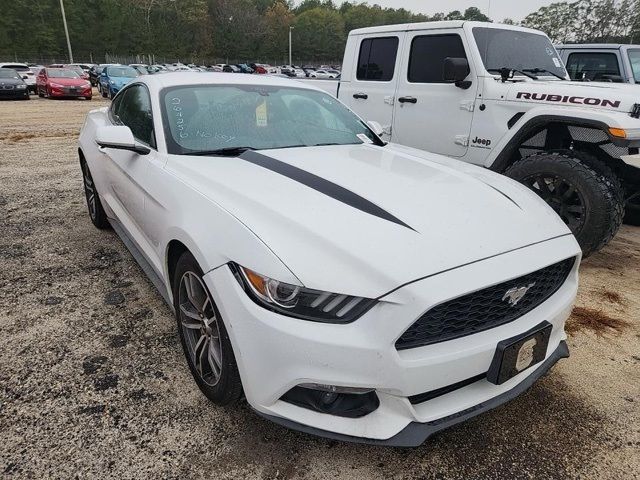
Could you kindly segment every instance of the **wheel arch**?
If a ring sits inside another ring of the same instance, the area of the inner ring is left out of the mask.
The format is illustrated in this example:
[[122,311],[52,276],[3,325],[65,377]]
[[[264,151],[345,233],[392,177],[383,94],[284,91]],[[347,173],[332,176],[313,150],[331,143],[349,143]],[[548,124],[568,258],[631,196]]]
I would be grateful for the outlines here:
[[[544,131],[553,132],[552,143],[556,143],[552,149],[559,149],[568,148],[563,143],[571,142],[572,138],[567,127],[575,127],[596,130],[605,134],[611,143],[616,144],[617,140],[612,137],[608,131],[609,126],[604,121],[586,118],[548,114],[543,114],[531,118],[524,123],[520,127],[510,138],[490,163],[486,166],[496,172],[502,173],[515,162],[521,158],[519,150],[524,144]],[[518,123],[518,118],[514,125]]]

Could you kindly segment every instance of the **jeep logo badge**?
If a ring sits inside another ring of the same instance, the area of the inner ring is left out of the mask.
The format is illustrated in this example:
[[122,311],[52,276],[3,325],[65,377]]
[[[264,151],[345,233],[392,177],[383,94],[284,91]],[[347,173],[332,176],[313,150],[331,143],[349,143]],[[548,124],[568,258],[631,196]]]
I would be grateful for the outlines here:
[[502,301],[508,301],[509,306],[514,306],[525,296],[529,289],[535,285],[535,282],[534,282],[526,286],[518,287],[514,287],[506,291],[502,298]]

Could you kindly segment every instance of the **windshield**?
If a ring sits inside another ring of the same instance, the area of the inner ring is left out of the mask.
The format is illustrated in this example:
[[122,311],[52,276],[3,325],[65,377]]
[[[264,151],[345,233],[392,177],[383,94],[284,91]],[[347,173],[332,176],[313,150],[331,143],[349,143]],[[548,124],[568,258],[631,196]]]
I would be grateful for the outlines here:
[[119,77],[134,78],[138,76],[138,73],[131,67],[126,66],[124,67],[107,67],[107,75],[114,77]]
[[8,78],[21,79],[21,78],[14,69],[3,68],[1,69],[0,70],[0,78]]
[[64,67],[64,68],[75,71],[76,72],[80,74],[82,74],[84,73],[83,69],[79,66],[73,65],[68,65]]
[[628,50],[628,55],[634,77],[635,83],[640,83],[640,49],[634,50]]
[[214,150],[244,147],[255,149],[266,149],[333,144],[356,144],[377,141],[369,127],[334,98],[322,92],[298,88],[255,85],[200,85],[165,89],[161,98],[168,152],[176,154],[186,154]]
[[566,70],[550,40],[544,35],[514,30],[480,27],[474,27],[473,32],[485,69],[491,73],[502,68],[514,69],[533,73],[537,76],[556,76],[566,77]]
[[66,69],[48,69],[47,72],[48,76],[52,78],[77,78],[79,77],[78,73],[72,70]]

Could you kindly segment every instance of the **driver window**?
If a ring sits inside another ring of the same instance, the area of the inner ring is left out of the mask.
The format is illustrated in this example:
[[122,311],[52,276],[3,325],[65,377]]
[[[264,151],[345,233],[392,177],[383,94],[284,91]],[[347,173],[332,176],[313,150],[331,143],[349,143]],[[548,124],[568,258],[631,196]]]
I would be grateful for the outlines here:
[[411,45],[408,72],[408,81],[412,83],[446,83],[444,80],[444,62],[447,57],[456,58],[466,58],[465,50],[460,36],[456,34],[445,34],[441,35],[418,36],[414,38]]
[[146,88],[141,85],[135,85],[128,88],[114,99],[119,102],[112,107],[112,113],[116,115],[119,123],[128,126],[136,139],[156,149],[155,137],[153,127],[153,120],[150,97]]

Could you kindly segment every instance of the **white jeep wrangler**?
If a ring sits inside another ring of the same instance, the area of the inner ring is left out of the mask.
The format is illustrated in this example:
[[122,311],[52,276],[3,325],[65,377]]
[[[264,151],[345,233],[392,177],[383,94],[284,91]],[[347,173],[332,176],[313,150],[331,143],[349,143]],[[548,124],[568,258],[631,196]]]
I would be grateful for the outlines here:
[[539,31],[513,26],[474,22],[453,21],[380,26],[350,31],[344,55],[341,81],[310,80],[336,95],[365,120],[378,122],[385,139],[484,166],[520,181],[544,198],[572,229],[586,255],[602,248],[615,235],[623,219],[625,204],[640,195],[640,93],[636,86],[570,81],[563,63],[548,37]]

